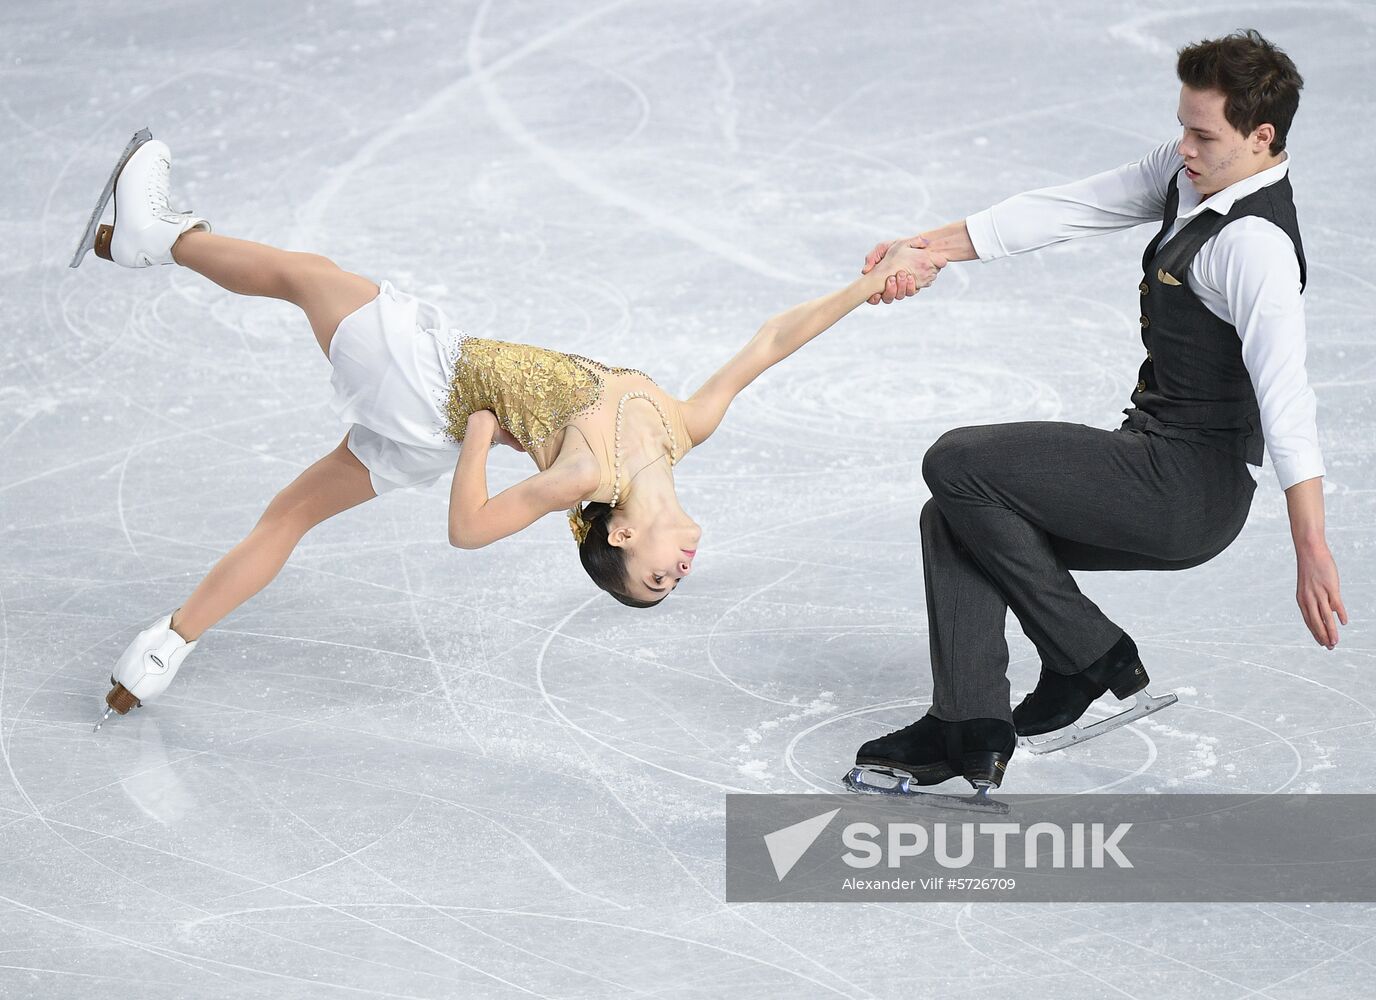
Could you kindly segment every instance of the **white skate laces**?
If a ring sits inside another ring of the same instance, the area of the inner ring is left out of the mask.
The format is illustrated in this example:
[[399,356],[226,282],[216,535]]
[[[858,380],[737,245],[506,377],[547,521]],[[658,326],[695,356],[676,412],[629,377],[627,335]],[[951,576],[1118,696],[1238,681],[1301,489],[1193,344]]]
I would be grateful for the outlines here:
[[170,209],[168,197],[171,163],[170,152],[165,143],[150,138],[137,147],[119,171],[114,186],[115,213],[113,226],[100,226],[93,245],[97,255],[129,268],[174,263],[171,250],[178,237],[193,228],[211,232],[209,221],[189,213]]

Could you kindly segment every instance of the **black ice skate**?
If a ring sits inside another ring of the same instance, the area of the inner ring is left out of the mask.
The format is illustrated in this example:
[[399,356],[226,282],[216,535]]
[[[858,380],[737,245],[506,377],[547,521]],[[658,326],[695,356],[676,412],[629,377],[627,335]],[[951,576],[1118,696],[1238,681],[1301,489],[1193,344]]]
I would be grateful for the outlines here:
[[[1054,672],[1043,666],[1037,686],[1014,710],[1013,718],[1020,746],[1035,754],[1046,754],[1085,742],[1127,725],[1178,701],[1174,692],[1154,698],[1146,691],[1149,679],[1132,638],[1125,634],[1110,650],[1082,672],[1068,675]],[[1122,712],[1084,727],[1075,724],[1092,703],[1109,690],[1120,700],[1136,695],[1136,704]],[[1032,738],[1049,733],[1056,733],[1041,741]]]
[[[927,714],[915,723],[862,745],[856,755],[856,765],[842,780],[848,789],[868,794],[897,795],[921,799],[923,805],[1006,814],[1009,810],[1008,804],[988,797],[989,789],[999,787],[1007,764],[1017,744],[1012,724],[988,718],[949,723]],[[912,785],[935,785],[958,775],[965,777],[977,791],[967,796],[913,790]],[[880,782],[869,780],[876,775],[886,779]]]

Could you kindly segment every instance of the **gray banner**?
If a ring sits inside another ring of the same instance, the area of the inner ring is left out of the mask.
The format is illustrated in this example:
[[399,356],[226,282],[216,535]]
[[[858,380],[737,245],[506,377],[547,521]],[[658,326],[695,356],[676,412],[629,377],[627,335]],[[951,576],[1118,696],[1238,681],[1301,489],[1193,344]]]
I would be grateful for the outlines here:
[[1145,795],[997,796],[1012,808],[1004,815],[925,807],[912,800],[849,793],[844,795],[728,795],[726,799],[726,901],[1013,901],[1376,902],[1376,795]]

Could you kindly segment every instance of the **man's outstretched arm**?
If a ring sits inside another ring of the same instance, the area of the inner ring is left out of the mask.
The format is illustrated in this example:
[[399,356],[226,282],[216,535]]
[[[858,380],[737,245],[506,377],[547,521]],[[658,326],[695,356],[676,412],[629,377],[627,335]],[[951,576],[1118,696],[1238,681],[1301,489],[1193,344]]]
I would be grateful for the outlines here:
[[[1158,146],[1140,160],[1070,183],[1031,191],[1007,199],[968,218],[910,238],[905,242],[939,252],[950,261],[981,259],[987,261],[1031,251],[1070,239],[1103,234],[1161,220],[1169,182],[1182,164],[1175,139]],[[914,283],[900,275],[869,302],[891,302],[915,293]],[[867,273],[896,240],[878,244],[867,257],[862,273]]]

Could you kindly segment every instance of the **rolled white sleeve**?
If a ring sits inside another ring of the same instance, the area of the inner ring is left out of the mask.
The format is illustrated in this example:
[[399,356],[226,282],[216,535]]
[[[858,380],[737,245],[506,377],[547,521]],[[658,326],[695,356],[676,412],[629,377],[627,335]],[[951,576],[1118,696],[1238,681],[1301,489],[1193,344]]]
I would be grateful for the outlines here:
[[1109,233],[1162,219],[1170,179],[1183,165],[1174,139],[1155,148],[1141,159],[1072,183],[1030,191],[1012,197],[966,219],[967,230],[980,260],[987,261],[1027,252],[1072,239]]
[[1315,395],[1309,384],[1306,369],[1306,331],[1298,262],[1290,238],[1270,221],[1250,216],[1225,226],[1213,241],[1214,245],[1199,276],[1225,298],[1232,322],[1240,337],[1242,356],[1257,398],[1266,446],[1282,489],[1326,473],[1318,442]]

